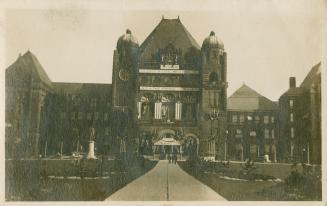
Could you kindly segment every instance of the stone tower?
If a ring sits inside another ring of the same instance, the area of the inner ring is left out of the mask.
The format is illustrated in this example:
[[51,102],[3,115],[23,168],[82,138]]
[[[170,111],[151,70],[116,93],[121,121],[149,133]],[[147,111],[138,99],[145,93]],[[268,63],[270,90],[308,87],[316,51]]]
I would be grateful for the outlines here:
[[135,116],[136,108],[135,97],[137,94],[138,87],[137,84],[138,66],[139,54],[139,47],[138,42],[129,29],[127,29],[125,34],[121,36],[118,40],[116,50],[114,51],[113,64],[113,105],[114,113],[113,117],[116,124],[116,135],[120,138],[128,143],[129,141],[133,146],[132,140],[137,135],[133,135],[136,129],[135,125],[136,115]]
[[200,108],[201,112],[201,120],[200,127],[202,136],[201,151],[202,155],[212,157],[216,157],[219,159],[223,159],[224,153],[224,144],[227,133],[226,130],[226,117],[227,97],[226,93],[227,85],[227,81],[226,77],[227,71],[227,56],[222,42],[216,37],[214,32],[212,31],[208,37],[203,42],[201,50],[202,56],[202,86],[201,90],[202,94],[201,104]]

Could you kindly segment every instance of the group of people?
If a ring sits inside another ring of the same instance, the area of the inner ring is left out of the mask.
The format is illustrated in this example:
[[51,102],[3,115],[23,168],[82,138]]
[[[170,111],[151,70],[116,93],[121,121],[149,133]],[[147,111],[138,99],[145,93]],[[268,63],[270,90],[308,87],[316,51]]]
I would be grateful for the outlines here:
[[175,154],[171,155],[170,153],[168,156],[169,163],[171,163],[176,164],[177,162],[177,155]]

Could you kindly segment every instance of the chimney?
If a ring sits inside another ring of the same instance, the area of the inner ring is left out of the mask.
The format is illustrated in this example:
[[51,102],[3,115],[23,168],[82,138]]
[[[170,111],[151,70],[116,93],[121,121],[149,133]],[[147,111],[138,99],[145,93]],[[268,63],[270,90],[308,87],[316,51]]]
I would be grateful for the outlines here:
[[295,88],[296,86],[296,78],[294,77],[290,77],[289,80],[289,87],[291,88]]

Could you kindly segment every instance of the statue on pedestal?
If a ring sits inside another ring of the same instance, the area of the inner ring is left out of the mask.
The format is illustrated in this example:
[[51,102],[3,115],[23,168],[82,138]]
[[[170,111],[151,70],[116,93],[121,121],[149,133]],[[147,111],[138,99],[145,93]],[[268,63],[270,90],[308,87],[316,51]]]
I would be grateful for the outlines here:
[[87,154],[87,159],[96,159],[94,152],[94,148],[95,136],[95,129],[92,127],[90,130],[89,148],[88,155]]

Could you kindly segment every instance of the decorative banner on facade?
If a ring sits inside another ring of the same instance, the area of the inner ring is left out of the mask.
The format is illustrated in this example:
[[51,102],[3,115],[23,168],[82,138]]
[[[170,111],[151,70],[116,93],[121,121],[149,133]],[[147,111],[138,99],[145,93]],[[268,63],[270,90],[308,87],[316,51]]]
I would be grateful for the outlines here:
[[182,114],[182,103],[181,102],[177,102],[175,105],[175,119],[177,120],[181,120]]
[[200,89],[198,88],[193,88],[177,87],[152,87],[144,86],[140,86],[140,90],[157,91],[200,91]]
[[169,69],[170,70],[166,69],[158,70],[159,69],[153,70],[155,69],[139,69],[139,73],[146,73],[163,74],[199,74],[199,71],[195,70],[185,70]]
[[156,102],[155,105],[155,119],[161,119],[161,115],[162,117],[161,112],[162,103],[160,102]]

